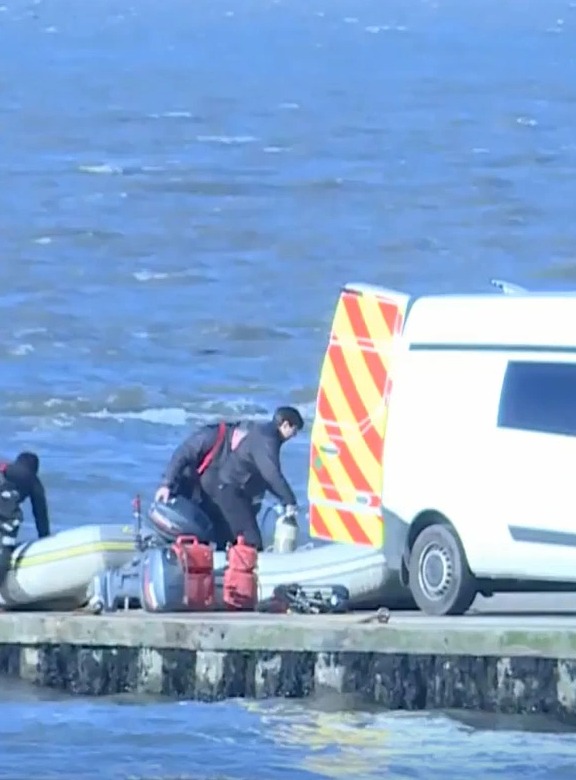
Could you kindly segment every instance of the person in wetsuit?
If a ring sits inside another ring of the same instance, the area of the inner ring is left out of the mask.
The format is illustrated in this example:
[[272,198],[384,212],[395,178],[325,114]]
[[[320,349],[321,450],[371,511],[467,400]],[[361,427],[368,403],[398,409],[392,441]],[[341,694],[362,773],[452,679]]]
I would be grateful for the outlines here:
[[280,451],[283,444],[303,429],[304,422],[298,410],[289,406],[283,406],[276,409],[271,421],[263,423],[251,423],[241,431],[225,460],[221,464],[219,471],[219,484],[215,499],[229,528],[234,542],[241,534],[246,542],[258,550],[263,550],[263,541],[257,521],[259,501],[267,490],[274,494],[285,507],[287,514],[295,516],[297,509],[297,502],[293,491],[282,472],[280,461]]
[[39,457],[33,452],[21,452],[13,462],[0,466],[0,586],[4,580],[9,569],[12,555],[17,543],[17,538],[23,519],[21,505],[26,499],[30,500],[39,539],[50,535],[50,527],[48,509],[44,486],[39,477]]
[[228,542],[233,540],[228,527],[214,498],[218,485],[218,469],[227,456],[231,449],[234,432],[241,428],[242,422],[223,422],[206,425],[192,432],[175,450],[166,470],[162,484],[156,491],[155,500],[165,502],[172,498],[180,496],[198,504],[213,522],[216,546],[219,550],[225,549]]

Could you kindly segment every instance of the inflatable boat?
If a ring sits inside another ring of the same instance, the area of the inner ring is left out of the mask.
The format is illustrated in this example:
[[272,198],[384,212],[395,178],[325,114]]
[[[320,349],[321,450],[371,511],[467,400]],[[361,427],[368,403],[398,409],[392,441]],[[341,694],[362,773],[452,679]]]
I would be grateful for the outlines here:
[[0,607],[4,609],[75,609],[86,603],[87,589],[93,578],[103,571],[124,566],[133,558],[135,549],[135,538],[133,525],[87,525],[60,532],[46,538],[22,544],[16,548],[12,557],[11,567],[0,589]]

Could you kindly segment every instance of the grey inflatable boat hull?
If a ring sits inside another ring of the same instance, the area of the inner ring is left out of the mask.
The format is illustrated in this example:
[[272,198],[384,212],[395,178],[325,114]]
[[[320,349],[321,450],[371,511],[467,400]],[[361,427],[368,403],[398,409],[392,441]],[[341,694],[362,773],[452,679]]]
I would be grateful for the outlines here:
[[12,567],[0,589],[0,606],[5,608],[74,609],[85,603],[87,588],[94,577],[103,570],[122,566],[132,558],[135,550],[134,530],[131,525],[111,525],[87,525],[57,533],[47,538],[18,545],[12,557]]

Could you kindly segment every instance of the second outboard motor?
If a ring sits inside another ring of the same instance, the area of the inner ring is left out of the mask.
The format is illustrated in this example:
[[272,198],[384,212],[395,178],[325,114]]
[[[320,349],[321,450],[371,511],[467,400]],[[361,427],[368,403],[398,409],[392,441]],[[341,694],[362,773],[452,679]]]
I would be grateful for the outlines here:
[[183,497],[171,498],[168,502],[153,502],[149,510],[147,524],[153,532],[162,542],[170,544],[180,536],[195,536],[200,543],[210,543],[213,539],[213,526],[210,519],[199,505]]
[[97,614],[104,612],[113,612],[118,610],[137,609],[141,608],[141,573],[140,559],[137,555],[132,561],[120,568],[112,568],[99,573],[93,579],[88,589],[88,607],[92,613]]

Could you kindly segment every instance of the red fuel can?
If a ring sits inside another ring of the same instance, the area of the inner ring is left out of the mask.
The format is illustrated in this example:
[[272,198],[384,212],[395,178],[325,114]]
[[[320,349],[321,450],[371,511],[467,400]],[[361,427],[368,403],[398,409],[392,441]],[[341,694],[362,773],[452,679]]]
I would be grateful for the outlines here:
[[236,544],[228,549],[227,560],[228,565],[224,573],[223,584],[223,601],[226,608],[231,610],[250,611],[255,610],[258,600],[258,583],[256,569],[258,558],[258,551],[251,546],[246,544],[243,537],[239,536]]
[[186,609],[193,611],[208,610],[214,608],[215,600],[214,558],[212,547],[208,544],[200,543],[195,536],[179,536],[174,543],[173,548],[180,562],[184,576],[184,591],[183,598]]

